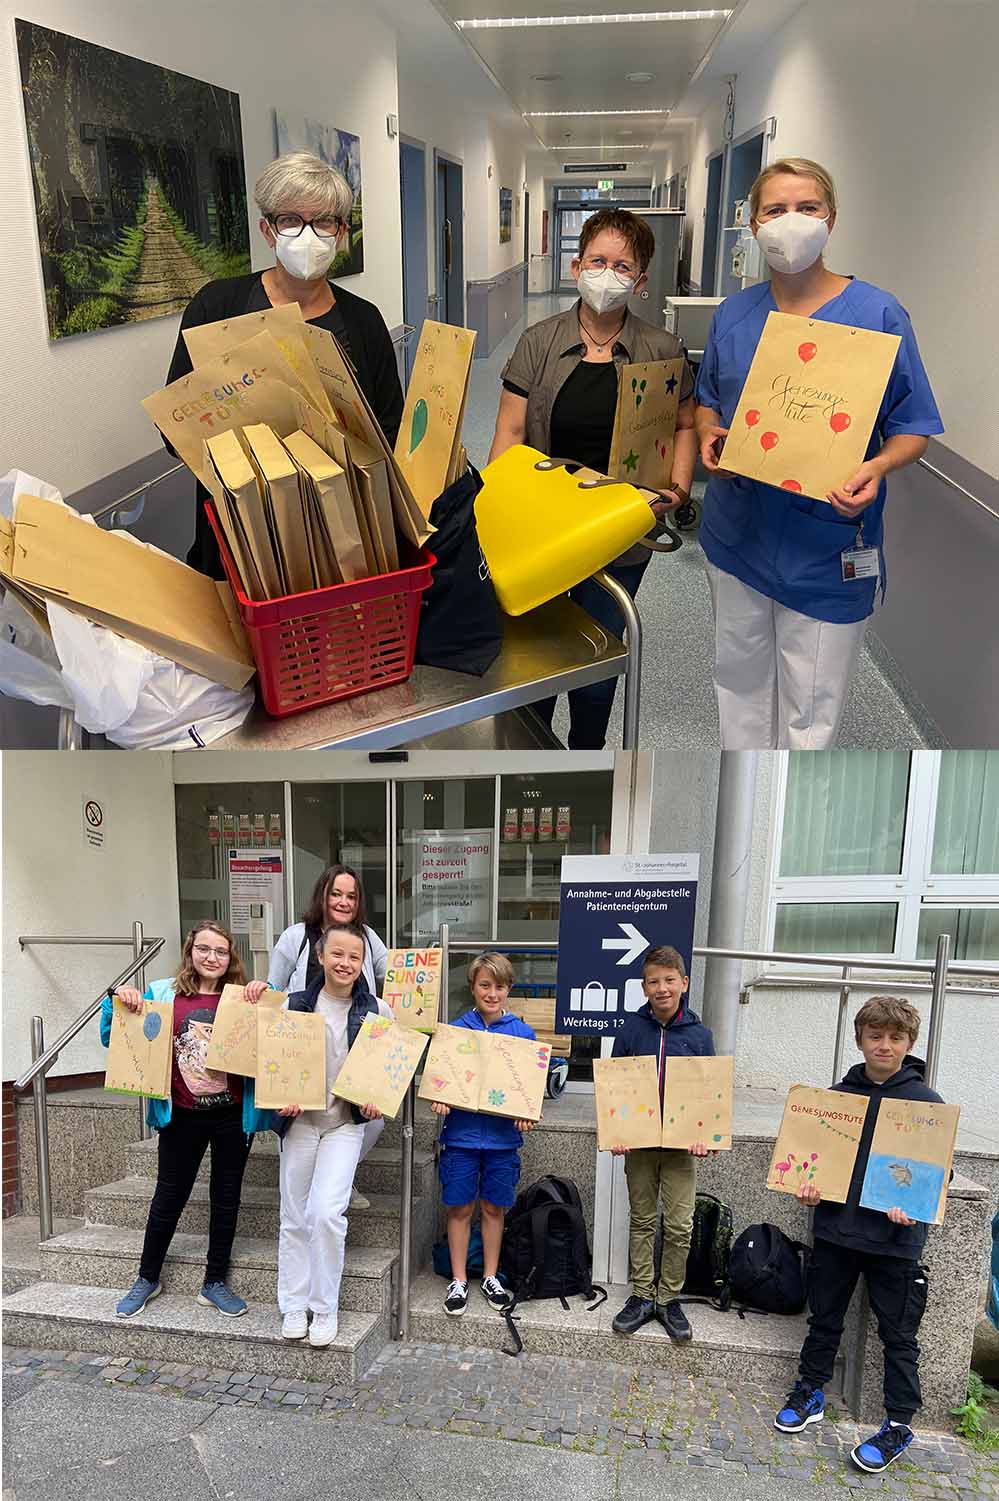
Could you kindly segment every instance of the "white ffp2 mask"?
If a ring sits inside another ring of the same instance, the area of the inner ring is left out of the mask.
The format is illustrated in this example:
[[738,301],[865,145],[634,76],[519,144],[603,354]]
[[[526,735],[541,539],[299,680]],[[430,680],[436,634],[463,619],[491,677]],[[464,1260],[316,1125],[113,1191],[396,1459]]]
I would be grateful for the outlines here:
[[578,280],[578,288],[582,299],[593,312],[598,315],[612,311],[623,306],[634,289],[633,283],[627,282],[623,283],[620,277],[610,266],[600,270],[581,270]]
[[336,253],[336,241],[325,239],[316,234],[312,227],[308,225],[295,237],[275,235],[275,251],[278,260],[290,276],[303,280],[313,280],[325,274],[334,260]]
[[782,215],[774,221],[761,225],[756,232],[757,243],[771,269],[787,274],[797,274],[811,267],[821,255],[829,236],[828,218],[822,219],[794,211]]

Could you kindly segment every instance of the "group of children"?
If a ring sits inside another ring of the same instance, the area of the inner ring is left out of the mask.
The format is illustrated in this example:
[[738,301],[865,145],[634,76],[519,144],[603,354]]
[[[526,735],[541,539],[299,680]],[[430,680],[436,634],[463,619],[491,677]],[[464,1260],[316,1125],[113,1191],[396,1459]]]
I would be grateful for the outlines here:
[[[336,1339],[338,1302],[353,1176],[382,1124],[377,1108],[341,1102],[330,1090],[367,1014],[391,1015],[364,978],[365,931],[354,922],[327,925],[316,945],[318,973],[305,989],[289,994],[288,1009],[321,1014],[326,1024],[328,1108],[319,1112],[290,1105],[275,1113],[255,1109],[252,1080],[211,1072],[205,1064],[205,1049],[223,985],[246,983],[232,936],[221,924],[205,920],[187,935],[177,976],[151,985],[146,998],[174,1002],[174,1053],[170,1100],[150,1099],[146,1118],[159,1134],[158,1172],[136,1283],[118,1304],[119,1316],[132,1317],[160,1292],[163,1261],[207,1148],[211,1145],[210,1219],[205,1280],[198,1299],[230,1317],[242,1314],[248,1305],[226,1284],[243,1174],[255,1131],[272,1129],[281,1137],[278,1301],[284,1338],[326,1347]],[[895,1207],[885,1213],[860,1207],[860,1193],[878,1109],[868,1109],[846,1203],[823,1203],[816,1187],[802,1184],[797,1197],[816,1211],[808,1283],[809,1326],[794,1385],[773,1424],[791,1434],[820,1421],[851,1295],[863,1276],[884,1348],[885,1422],[876,1434],[854,1448],[852,1458],[863,1471],[882,1472],[914,1441],[910,1423],[920,1404],[917,1332],[926,1303],[927,1279],[921,1260],[927,1229]],[[480,1212],[483,1253],[482,1297],[500,1313],[513,1301],[499,1275],[505,1213],[515,1201],[523,1135],[537,1124],[433,1104],[443,1121],[439,1168],[452,1269],[443,1309],[456,1318],[468,1307],[468,1240],[476,1204]],[[681,1299],[695,1205],[696,1159],[710,1154],[704,1142],[685,1150],[612,1148],[624,1157],[631,1215],[629,1243],[631,1293],[611,1325],[618,1334],[631,1335],[655,1318],[677,1344],[693,1338]],[[713,1036],[686,1003],[688,980],[683,959],[673,947],[654,947],[644,957],[642,981],[646,1001],[615,1037],[614,1056],[650,1055],[657,1059],[661,1102],[667,1056],[714,1054]],[[881,995],[865,1003],[854,1022],[862,1059],[835,1088],[848,1093],[938,1102],[940,1097],[924,1083],[924,1064],[908,1052],[919,1034],[920,1014],[905,1000]],[[451,1025],[533,1039],[533,1030],[505,1008],[515,975],[507,958],[486,951],[469,966],[472,1006]],[[100,1015],[102,1041],[109,1041],[113,1007],[109,996]],[[130,1009],[142,1010],[143,996],[128,988],[117,993]],[[654,1266],[654,1240],[660,1208],[663,1228],[660,1266]],[[246,985],[246,999],[255,1004],[267,986],[256,980]]]

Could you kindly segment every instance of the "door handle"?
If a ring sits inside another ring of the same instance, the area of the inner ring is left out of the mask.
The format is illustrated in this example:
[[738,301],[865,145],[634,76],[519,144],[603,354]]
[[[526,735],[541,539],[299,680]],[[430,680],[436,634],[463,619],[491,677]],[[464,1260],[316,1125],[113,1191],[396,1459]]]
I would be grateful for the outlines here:
[[452,271],[452,227],[450,219],[445,218],[444,222],[445,242],[445,274],[450,275]]

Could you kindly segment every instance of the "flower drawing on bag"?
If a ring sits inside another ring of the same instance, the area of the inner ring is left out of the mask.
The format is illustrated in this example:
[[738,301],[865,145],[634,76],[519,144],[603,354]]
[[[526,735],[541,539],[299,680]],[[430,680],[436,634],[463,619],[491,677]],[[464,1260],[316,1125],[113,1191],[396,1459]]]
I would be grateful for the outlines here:
[[504,1091],[499,1089],[491,1089],[488,1094],[489,1103],[496,1107],[502,1106],[507,1096]]

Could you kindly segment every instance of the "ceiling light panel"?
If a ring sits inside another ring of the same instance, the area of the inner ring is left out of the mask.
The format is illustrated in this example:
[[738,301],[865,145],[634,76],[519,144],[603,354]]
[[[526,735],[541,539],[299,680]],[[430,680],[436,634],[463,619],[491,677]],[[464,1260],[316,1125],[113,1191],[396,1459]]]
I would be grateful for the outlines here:
[[647,11],[614,13],[598,13],[548,16],[481,18],[458,18],[455,23],[461,30],[498,30],[616,24],[631,24],[725,20],[733,13],[728,9]]

